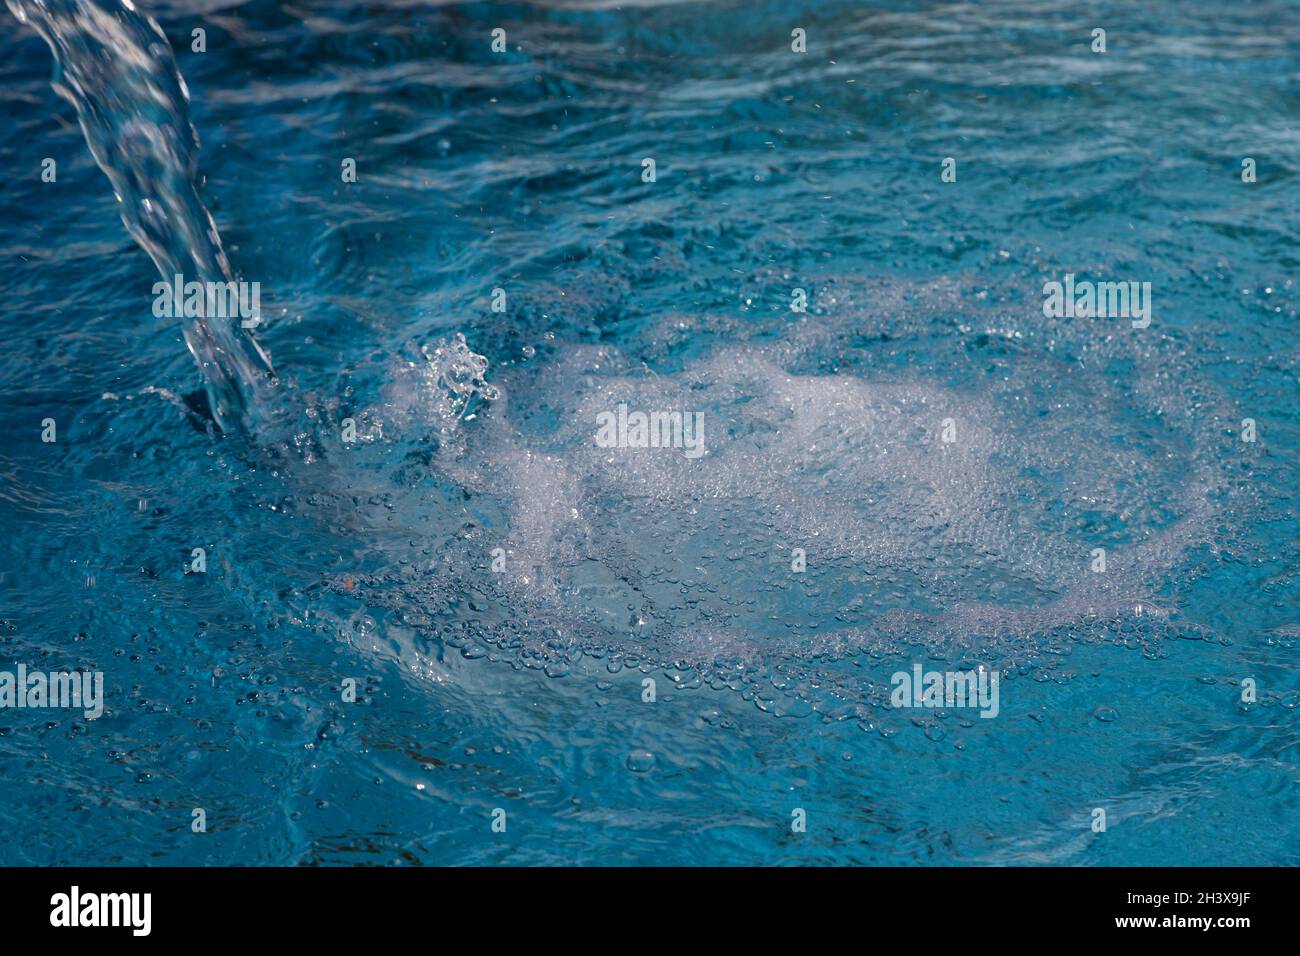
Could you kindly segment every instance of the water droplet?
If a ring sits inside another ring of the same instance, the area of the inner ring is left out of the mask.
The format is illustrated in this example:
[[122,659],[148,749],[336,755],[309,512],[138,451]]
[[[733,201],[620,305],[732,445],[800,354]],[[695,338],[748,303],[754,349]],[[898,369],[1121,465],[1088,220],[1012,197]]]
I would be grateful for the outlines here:
[[627,756],[627,763],[628,769],[638,773],[645,773],[652,769],[655,764],[655,758],[653,754],[645,750],[634,750]]

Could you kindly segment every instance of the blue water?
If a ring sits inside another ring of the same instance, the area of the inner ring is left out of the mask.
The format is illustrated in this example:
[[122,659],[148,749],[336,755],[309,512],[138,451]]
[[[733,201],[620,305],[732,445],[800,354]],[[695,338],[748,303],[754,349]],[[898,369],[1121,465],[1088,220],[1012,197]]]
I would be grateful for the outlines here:
[[[68,710],[0,710],[0,864],[1300,864],[1300,647],[1296,281],[1300,227],[1300,19],[1294,2],[1000,3],[711,3],[572,6],[216,3],[144,5],[171,39],[198,135],[197,183],[235,274],[261,283],[264,321],[254,332],[276,371],[239,396],[259,360],[242,332],[209,354],[194,327],[154,316],[152,288],[168,255],[222,271],[201,235],[171,235],[153,261],[131,237],[70,105],[50,88],[51,50],[6,11],[0,47],[0,291],[6,342],[0,353],[0,669],[102,670],[107,702],[98,720]],[[702,412],[708,453],[597,447],[595,416],[619,405]],[[890,677],[913,666],[1000,673],[1000,714],[891,707]],[[1042,284],[1065,277],[1151,282],[1153,319],[1045,317]],[[131,127],[110,111],[104,134],[120,148]],[[1107,29],[1106,53],[1089,49],[1093,27]],[[808,291],[808,312],[791,311],[792,289]],[[207,573],[185,573],[200,546]]]

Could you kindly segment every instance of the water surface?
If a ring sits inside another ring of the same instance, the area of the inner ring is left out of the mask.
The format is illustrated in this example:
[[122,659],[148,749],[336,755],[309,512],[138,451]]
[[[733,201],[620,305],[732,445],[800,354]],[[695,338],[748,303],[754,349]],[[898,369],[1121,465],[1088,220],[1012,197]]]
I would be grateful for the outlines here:
[[[221,235],[224,265],[201,229],[165,236],[153,259],[132,238],[70,104],[50,90],[51,50],[9,14],[0,57],[0,274],[7,347],[0,353],[0,574],[3,665],[104,671],[106,714],[0,710],[0,819],[9,834],[0,863],[216,864],[1293,864],[1300,861],[1298,819],[1296,246],[1300,233],[1300,22],[1291,3],[1008,3],[788,4],[515,5],[211,3],[152,5],[189,92],[198,192]],[[262,283],[264,323],[206,352],[203,330],[152,315],[152,286],[175,260]],[[1000,715],[890,708],[890,675],[913,666],[1000,672]],[[1042,286],[1065,275],[1152,283],[1152,324],[1044,317]],[[618,407],[702,412],[708,455],[597,447],[596,416]],[[109,164],[130,135],[117,112],[103,129]],[[156,176],[194,219],[187,177]],[[230,398],[214,428],[204,387]],[[207,574],[185,574],[194,547],[207,550]],[[150,118],[187,145],[176,115]],[[792,28],[807,30],[808,53],[790,52]],[[1242,158],[1257,159],[1258,182],[1241,182]],[[792,289],[809,292],[808,312],[791,312]],[[1088,49],[1096,26],[1107,29],[1107,53]],[[43,158],[57,159],[57,182],[40,181]],[[957,159],[957,182],[940,181],[943,158]]]

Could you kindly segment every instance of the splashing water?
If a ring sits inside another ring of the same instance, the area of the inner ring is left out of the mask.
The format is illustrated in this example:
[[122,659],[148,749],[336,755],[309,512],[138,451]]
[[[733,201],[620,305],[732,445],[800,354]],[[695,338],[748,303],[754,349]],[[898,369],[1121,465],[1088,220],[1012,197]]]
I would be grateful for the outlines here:
[[[839,279],[838,303],[831,315],[810,317],[774,347],[759,322],[726,322],[725,342],[754,338],[656,375],[613,346],[555,347],[547,363],[509,375],[502,389],[512,400],[494,405],[455,460],[432,459],[434,474],[453,480],[455,492],[432,502],[418,488],[394,503],[401,515],[434,508],[456,514],[459,494],[500,503],[505,513],[469,521],[424,560],[401,547],[346,592],[430,634],[451,629],[475,652],[556,674],[572,672],[584,659],[603,671],[670,672],[679,683],[736,689],[770,711],[881,718],[889,671],[908,655],[1052,675],[1077,643],[1121,641],[1151,650],[1174,634],[1196,634],[1197,624],[1178,619],[1175,581],[1194,578],[1200,553],[1231,551],[1251,490],[1227,466],[1231,414],[1220,398],[1178,373],[1179,359],[1162,348],[1097,338],[1090,328],[1011,311],[989,324],[1001,332],[934,335],[953,290],[870,289],[873,299],[907,295],[918,320],[895,314],[894,328],[925,344],[938,367],[959,368],[984,349],[998,376],[953,387],[926,373],[866,373],[893,343],[848,348],[861,317],[862,283]],[[636,408],[701,410],[713,438],[706,458],[693,462],[679,453],[599,448],[592,440],[597,415],[622,402]],[[1140,388],[1117,388],[1106,369],[1136,362]],[[497,542],[505,552],[508,570],[485,575],[482,557]],[[641,344],[643,357],[662,349],[669,331],[652,327]],[[1098,575],[1088,561],[1096,545],[1110,554],[1109,572]],[[807,549],[807,572],[791,574],[791,548]],[[960,432],[952,445],[940,440],[940,423],[951,416]],[[478,613],[451,612],[464,592],[475,594]],[[816,368],[824,355],[838,355],[841,370],[830,375]]]
[[[197,192],[198,137],[188,115],[188,92],[165,35],[156,21],[138,10],[130,0],[5,0],[19,21],[34,28],[47,42],[56,60],[55,90],[75,107],[85,139],[97,164],[108,177],[121,207],[121,218],[132,237],[148,253],[166,282],[181,274],[186,281],[231,283],[234,278],[215,224]],[[182,334],[206,381],[211,409],[218,425],[253,425],[274,379],[270,359],[237,318],[197,316],[183,318]]]
[[[833,313],[767,331],[784,344],[721,348],[670,373],[645,375],[620,348],[557,347],[546,365],[513,376],[514,412],[489,411],[480,434],[461,430],[476,397],[495,403],[504,392],[486,381],[487,362],[459,333],[390,367],[380,402],[357,413],[356,439],[375,448],[333,478],[354,495],[375,473],[410,487],[392,506],[412,529],[433,513],[458,515],[458,501],[470,496],[488,511],[450,531],[435,562],[388,550],[383,570],[347,580],[347,593],[427,627],[467,589],[495,607],[480,622],[457,620],[465,640],[526,665],[562,672],[582,656],[747,691],[770,705],[772,681],[789,690],[780,708],[880,705],[879,687],[869,679],[809,675],[821,663],[924,650],[929,657],[1010,666],[1059,653],[1055,632],[1166,626],[1168,615],[1152,597],[1240,498],[1201,435],[1227,419],[1214,405],[1180,395],[1166,366],[1150,373],[1151,395],[1118,395],[1105,377],[1058,357],[1087,354],[1091,362],[1151,362],[1149,353],[1058,321],[1019,331],[1020,317],[1003,318],[1002,342],[1049,341],[1045,353],[1020,346],[1002,381],[958,390],[923,378],[867,381],[846,354],[845,333],[865,318],[853,279],[840,283]],[[115,8],[88,0],[7,0],[12,10],[47,40],[60,67],[55,89],[75,105],[91,151],[121,198],[123,222],[167,278],[180,271],[224,281],[232,275],[214,224],[196,192],[197,137],[188,117],[186,87],[159,26],[125,0]],[[266,354],[237,325],[198,318],[185,323],[185,338],[209,382],[218,419],[255,420],[272,372]],[[626,400],[645,408],[702,408],[717,442],[707,463],[675,456],[610,455],[589,440],[594,417]],[[310,410],[319,432],[311,442],[345,459],[338,401]],[[490,523],[500,524],[510,572],[484,575],[480,560]],[[1089,575],[1081,555],[1104,537],[1121,549],[1112,575]],[[438,454],[417,459],[442,489],[432,499],[410,479],[413,450],[432,439]],[[640,352],[668,364],[666,347],[683,325],[676,320],[645,335]],[[784,565],[795,542],[815,551],[815,568],[795,587]],[[920,423],[961,416],[962,440],[945,447]],[[839,604],[783,620],[782,607],[834,595]],[[1120,401],[1139,413],[1128,426],[1098,415]],[[941,288],[916,297],[937,313],[950,304]],[[1141,429],[1159,417],[1167,437],[1153,445]],[[844,355],[842,370],[826,375],[817,356]],[[961,336],[932,346],[958,349],[954,362],[970,347]],[[721,338],[735,342],[760,333],[731,326]],[[909,329],[916,340],[929,336],[930,315]],[[457,567],[454,584],[439,569]]]
[[392,369],[383,391],[384,399],[382,406],[365,414],[374,426],[371,437],[380,435],[386,420],[397,435],[431,430],[445,437],[458,431],[460,421],[467,415],[476,395],[487,402],[499,399],[499,390],[485,380],[488,363],[485,357],[470,350],[463,333],[455,333],[451,338],[430,346],[410,347],[419,354],[419,359],[401,363]]
[[[1132,862],[1144,845],[1079,840],[1078,812],[1100,798],[1160,831],[1165,860],[1183,861],[1223,844],[1198,810],[1267,835],[1294,784],[1295,646],[1293,521],[1268,524],[1259,500],[1293,488],[1292,355],[1276,348],[1295,317],[1292,285],[1254,283],[1291,265],[1276,232],[1227,230],[1241,215],[1202,181],[1209,225],[1188,214],[1185,191],[1148,179],[1146,220],[1123,223],[1134,183],[1090,149],[1024,152],[1045,128],[1070,145],[1078,129],[1124,130],[1125,113],[1165,134],[1214,131],[1213,117],[1253,112],[1256,133],[1278,128],[1266,97],[1188,114],[1170,89],[1208,90],[1178,44],[1151,76],[1164,105],[1110,71],[1106,103],[1094,100],[1096,60],[1061,58],[1062,37],[1018,36],[1014,60],[986,40],[1006,24],[971,4],[941,38],[949,69],[934,73],[933,10],[883,15],[834,3],[837,72],[806,74],[808,61],[770,54],[782,15],[733,31],[734,12],[702,5],[552,18],[524,7],[537,64],[487,62],[463,72],[496,9],[323,6],[289,25],[279,4],[244,4],[228,15],[237,41],[195,62],[229,84],[213,113],[258,134],[288,135],[336,192],[228,142],[242,184],[223,217],[265,212],[266,254],[294,273],[302,315],[274,330],[286,385],[268,400],[269,362],[239,327],[186,330],[225,417],[251,420],[256,443],[213,443],[158,413],[159,382],[147,402],[105,401],[79,411],[91,440],[38,449],[6,471],[0,517],[18,527],[0,568],[15,579],[13,650],[74,650],[114,666],[113,735],[97,753],[79,734],[0,728],[16,784],[5,822],[47,827],[16,852],[32,863],[60,854],[59,816],[42,816],[50,785],[26,786],[34,765],[95,824],[105,858],[224,862],[392,859],[500,861],[502,843],[478,840],[474,807],[518,806],[553,860],[928,862],[942,860]],[[125,222],[163,270],[231,274],[193,185],[194,146],[181,79],[152,23],[126,6],[9,2],[50,41],[92,147],[123,201]],[[951,74],[969,79],[972,146],[1024,178],[985,177],[934,197],[865,163],[854,134],[883,156],[946,151],[949,123],[913,95],[952,110]],[[1167,303],[1151,328],[1043,316],[1037,288],[1084,261],[1106,273],[1156,279]],[[892,707],[889,675],[920,661],[1000,670],[1006,683],[1000,720]],[[703,414],[707,454],[598,446],[596,418],[620,406]],[[154,806],[188,806],[196,790],[239,807],[238,844],[188,841]],[[634,194],[610,154],[639,156],[657,122],[676,174]],[[821,803],[827,841],[791,846],[781,834],[793,795]],[[362,135],[375,175],[340,189],[333,153]],[[488,315],[476,298],[508,262],[511,311]],[[176,550],[213,541],[207,578],[181,572]],[[366,706],[338,704],[341,673],[359,676]],[[1236,680],[1262,673],[1260,707],[1240,705]],[[24,98],[44,88],[44,53],[27,59]],[[1270,440],[1247,446],[1237,433],[1244,415],[1258,417]],[[566,124],[619,118],[611,143]],[[285,406],[298,425],[289,444],[268,426]],[[872,83],[841,84],[844,63],[872,67]],[[1043,828],[991,826],[989,807]],[[124,829],[104,798],[143,811]],[[811,292],[807,314],[790,313],[791,286]],[[81,594],[69,622],[42,609]],[[625,22],[645,42],[629,52],[613,23]],[[484,89],[522,112],[483,110]],[[161,344],[139,363],[151,373],[169,358]],[[1256,859],[1295,858],[1259,839]],[[660,685],[656,707],[641,698],[647,677]],[[1265,41],[1258,69],[1277,73]],[[1012,87],[983,85],[1010,68]]]

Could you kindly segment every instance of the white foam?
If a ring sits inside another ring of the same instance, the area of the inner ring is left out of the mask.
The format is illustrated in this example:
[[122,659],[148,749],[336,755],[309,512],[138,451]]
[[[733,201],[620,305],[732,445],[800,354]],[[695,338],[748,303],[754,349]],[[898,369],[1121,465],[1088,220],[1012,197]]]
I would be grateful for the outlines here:
[[[501,504],[505,526],[479,529],[454,571],[469,580],[494,542],[508,551],[507,572],[474,579],[497,607],[481,636],[501,653],[526,656],[530,666],[588,651],[609,663],[691,670],[707,682],[752,689],[782,674],[780,700],[817,699],[819,708],[857,707],[879,698],[879,687],[859,672],[819,670],[828,662],[916,654],[1011,667],[1032,659],[1038,667],[1079,639],[1153,641],[1177,623],[1175,578],[1186,578],[1194,549],[1223,547],[1230,514],[1244,499],[1227,472],[1215,427],[1226,415],[1176,351],[1154,354],[1146,343],[1105,340],[1096,329],[1060,323],[1024,334],[1015,321],[989,332],[931,328],[933,317],[898,321],[935,348],[931,365],[862,361],[877,346],[863,345],[851,371],[820,371],[820,356],[844,351],[845,325],[839,316],[801,320],[797,333],[769,341],[728,344],[659,373],[610,346],[557,346],[545,360],[497,378],[509,400],[495,403],[468,429],[454,463],[434,463],[474,494]],[[602,448],[595,443],[596,417],[624,402],[633,408],[704,413],[707,455],[695,460],[672,448]],[[448,407],[436,400],[432,408],[395,402],[408,429],[424,413],[434,424],[449,422]],[[396,601],[434,598],[408,580]],[[805,574],[789,568],[794,547],[808,552]],[[1106,573],[1091,570],[1093,548],[1107,551]],[[957,429],[954,443],[941,440],[946,419]]]

